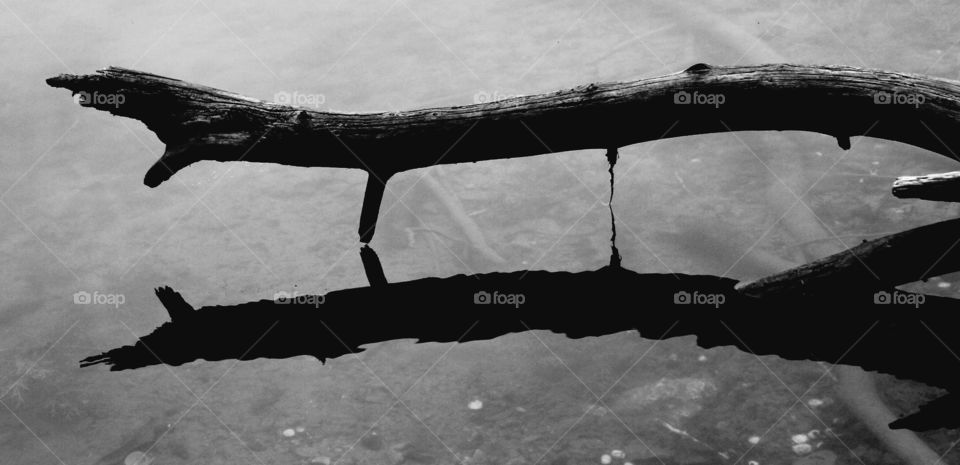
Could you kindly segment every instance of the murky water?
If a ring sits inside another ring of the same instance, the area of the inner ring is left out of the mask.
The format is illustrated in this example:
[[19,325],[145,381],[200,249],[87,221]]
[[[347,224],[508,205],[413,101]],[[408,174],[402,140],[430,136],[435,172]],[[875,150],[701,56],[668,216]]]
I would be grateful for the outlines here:
[[[822,366],[697,348],[692,340],[644,341],[629,333],[578,341],[537,332],[459,346],[390,342],[364,355],[320,364],[312,359],[207,363],[110,373],[99,367],[79,370],[77,360],[136,339],[167,319],[152,288],[170,284],[196,306],[269,298],[279,289],[331,290],[367,285],[356,252],[356,229],[365,176],[355,171],[202,162],[152,190],[141,179],[164,147],[141,123],[74,105],[66,91],[49,88],[43,79],[61,73],[83,74],[108,65],[139,69],[273,101],[279,91],[321,109],[357,112],[440,106],[556,90],[595,81],[627,80],[679,71],[696,62],[719,64],[756,63],[772,52],[792,63],[846,64],[960,79],[959,28],[952,2],[709,2],[696,9],[683,2],[452,2],[395,0],[364,2],[165,2],[157,4],[7,1],[0,4],[0,259],[0,402],[0,463],[116,464],[138,450],[156,463],[456,463],[599,463],[603,453],[614,463],[786,463],[797,459],[790,436],[806,432],[812,447],[835,454],[836,463],[896,463],[834,397],[832,376]],[[786,173],[803,173],[791,187],[838,242],[848,246],[872,236],[957,216],[957,206],[893,199],[888,189],[895,176],[953,170],[950,160],[901,144],[860,137],[846,153],[825,135],[789,134],[723,134],[658,141],[620,149],[615,205],[624,266],[646,272],[707,273],[742,278],[765,274],[776,261],[800,263],[807,245],[778,223],[785,209],[769,202],[770,186]],[[425,171],[405,172],[392,179],[374,244],[390,280],[521,269],[590,270],[608,261],[607,164],[602,153],[590,151],[445,167],[430,174],[455,195],[504,263],[496,265],[470,244],[434,191],[417,182]],[[880,383],[894,409],[908,411],[930,392],[884,378]],[[923,291],[956,296],[956,278],[926,282]],[[923,436],[939,449],[958,437],[954,431]],[[74,304],[76,292],[90,292],[101,304]],[[735,29],[758,39],[756,43],[731,42]]]

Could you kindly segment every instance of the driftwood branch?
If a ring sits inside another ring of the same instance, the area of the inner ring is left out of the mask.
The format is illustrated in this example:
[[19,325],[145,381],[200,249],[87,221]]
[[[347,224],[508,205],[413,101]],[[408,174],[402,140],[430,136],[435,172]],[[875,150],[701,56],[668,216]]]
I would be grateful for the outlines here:
[[680,73],[636,81],[593,84],[551,93],[518,97],[490,103],[398,112],[357,114],[322,112],[275,104],[208,87],[138,71],[112,67],[87,75],[62,75],[48,79],[48,84],[88,96],[81,104],[142,121],[167,145],[164,155],[146,174],[145,184],[156,187],[179,170],[200,160],[268,162],[296,166],[338,167],[364,169],[385,178],[396,172],[433,165],[518,157],[582,149],[603,149],[670,137],[743,130],[797,130],[818,132],[836,137],[842,147],[847,147],[851,136],[865,135],[907,143],[951,157],[960,152],[960,83],[946,79],[850,67],[777,64],[720,68],[699,63]]
[[914,198],[939,201],[960,202],[960,170],[955,172],[941,173],[916,176],[902,176],[897,178],[892,187],[892,192],[895,197],[902,198]]
[[113,67],[88,75],[62,75],[46,80],[51,86],[66,88],[79,95],[78,103],[142,121],[167,145],[164,154],[147,172],[144,183],[154,188],[186,166],[201,160],[266,162],[295,166],[357,168],[369,172],[359,231],[363,243],[372,239],[385,182],[397,172],[439,164],[484,161],[590,148],[607,149],[662,138],[740,130],[798,130],[818,132],[836,137],[841,148],[849,149],[851,136],[867,135],[907,143],[951,157],[960,150],[960,82],[909,74],[836,66],[808,66],[781,64],[721,68],[699,63],[682,72],[644,80],[586,85],[568,90],[480,104],[385,113],[352,114],[324,112],[279,105],[204,86],[142,72]]
[[845,294],[855,290],[891,288],[900,285],[960,270],[960,218],[917,228],[868,241],[842,252],[756,281],[741,283],[736,286],[739,291],[749,296],[761,298],[781,298],[793,295],[816,295],[825,296],[835,293]]

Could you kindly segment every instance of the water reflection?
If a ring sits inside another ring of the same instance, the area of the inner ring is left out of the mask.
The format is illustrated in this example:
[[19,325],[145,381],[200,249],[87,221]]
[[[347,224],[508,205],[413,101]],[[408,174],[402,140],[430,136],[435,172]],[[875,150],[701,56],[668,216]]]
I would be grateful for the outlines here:
[[[432,2],[376,2],[359,5],[164,4],[149,7],[13,1],[0,14],[3,66],[0,136],[4,150],[0,172],[0,258],[0,377],[4,412],[0,417],[0,452],[12,463],[117,464],[139,451],[155,463],[549,463],[642,463],[791,462],[810,456],[823,463],[896,463],[896,458],[836,399],[835,380],[819,365],[699,349],[689,340],[654,343],[628,334],[576,341],[537,332],[464,345],[383,343],[358,358],[344,357],[322,366],[312,359],[191,364],[118,373],[77,368],[76,360],[142,336],[162,321],[151,288],[169,283],[199,304],[226,304],[271,297],[278,289],[333,290],[367,285],[355,238],[364,179],[360,172],[210,163],[195,164],[158,189],[148,190],[140,181],[163,147],[141,124],[73,106],[42,80],[62,72],[84,73],[114,63],[268,99],[281,89],[323,94],[327,110],[370,111],[472,103],[476,95],[536,94],[599,80],[629,79],[678,71],[695,62],[733,64],[745,55],[704,31],[702,11],[683,3],[621,2],[492,2],[454,6]],[[957,216],[957,206],[892,199],[887,190],[893,176],[952,170],[950,161],[902,145],[864,139],[846,153],[825,137],[793,134],[793,150],[775,157],[743,136],[719,135],[669,140],[621,149],[617,172],[618,245],[627,268],[648,272],[724,273],[738,279],[810,257],[809,244],[824,237],[795,237],[778,222],[786,207],[771,208],[768,196],[779,175],[805,170],[797,191],[834,239],[849,247],[865,237]],[[389,282],[468,272],[595,269],[609,262],[609,218],[606,211],[607,165],[602,153],[566,153],[513,161],[451,166],[435,177],[457,198],[502,263],[491,262],[431,190],[414,187],[403,209],[384,207],[375,246]],[[768,46],[790,62],[843,63],[958,78],[960,67],[949,48],[957,34],[950,1],[912,4],[817,1],[807,3],[742,1],[707,5],[713,13],[763,40],[743,48]],[[929,388],[883,376],[878,389],[896,412],[908,412],[932,394]],[[125,295],[124,306],[73,304],[77,291]],[[926,292],[957,296],[954,276],[917,285]],[[957,436],[943,430],[922,436],[940,451]],[[420,173],[410,171],[392,179],[401,193]],[[807,434],[810,454],[797,456],[793,436]]]

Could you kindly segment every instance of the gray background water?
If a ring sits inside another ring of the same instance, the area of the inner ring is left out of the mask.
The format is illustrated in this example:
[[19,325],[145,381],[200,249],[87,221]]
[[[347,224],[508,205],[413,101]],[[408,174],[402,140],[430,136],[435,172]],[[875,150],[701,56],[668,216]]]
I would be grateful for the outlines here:
[[[325,291],[366,285],[356,250],[356,229],[365,175],[356,171],[290,168],[263,164],[203,162],[189,167],[158,188],[145,188],[141,179],[164,147],[141,123],[75,105],[66,91],[49,88],[43,79],[62,73],[88,73],[108,65],[130,67],[272,101],[277,92],[298,93],[321,109],[350,112],[383,111],[473,103],[477,99],[546,92],[596,81],[626,80],[677,72],[698,61],[719,64],[749,63],[742,50],[730,50],[701,32],[690,6],[614,0],[505,2],[374,1],[364,2],[38,2],[3,0],[0,4],[0,326],[0,374],[5,408],[0,410],[0,463],[91,463],[165,424],[178,424],[153,452],[164,463],[292,463],[299,459],[277,434],[286,424],[310,424],[318,436],[322,417],[334,416],[363,432],[378,416],[354,411],[350,392],[373,381],[362,364],[343,360],[327,367],[308,359],[241,363],[199,363],[173,369],[158,367],[122,373],[76,368],[77,359],[135,340],[167,319],[151,289],[170,284],[196,306],[270,298],[277,290]],[[493,265],[476,256],[435,194],[414,185],[421,172],[402,173],[391,182],[404,204],[388,196],[374,245],[391,280],[513,269],[589,270],[608,261],[607,167],[602,152],[578,152],[447,167],[433,174],[454,192],[506,264]],[[796,261],[796,245],[776,227],[761,192],[771,176],[740,137],[722,134],[661,141],[623,148],[615,201],[624,265],[645,272],[713,273],[745,278],[752,270],[732,266],[746,247]],[[791,62],[863,66],[960,78],[958,6],[946,1],[740,1],[703,3],[703,7],[759,38]],[[947,159],[901,144],[862,138],[846,153],[826,136],[801,134],[802,157],[818,182],[804,199],[825,225],[852,245],[868,234],[891,232],[957,215],[956,207],[892,199],[888,187],[895,176],[955,169]],[[520,382],[553,355],[539,341],[515,338],[453,351],[440,373],[423,377],[442,401],[430,402],[429,389],[415,403],[439,416],[447,408],[464,410],[464,399]],[[404,347],[379,353],[371,361],[400,384],[412,382],[447,349]],[[618,352],[635,359],[645,343],[613,336],[595,341],[601,370],[614,370]],[[124,296],[122,306],[73,304],[77,291]],[[527,347],[531,343],[540,353],[515,363],[490,354]],[[728,225],[715,231],[713,249],[695,244],[714,221]],[[929,284],[931,292],[955,295],[950,278]],[[576,419],[579,406],[559,401],[550,408]],[[583,343],[554,338],[550,344],[579,353]],[[482,358],[503,363],[477,367]]]

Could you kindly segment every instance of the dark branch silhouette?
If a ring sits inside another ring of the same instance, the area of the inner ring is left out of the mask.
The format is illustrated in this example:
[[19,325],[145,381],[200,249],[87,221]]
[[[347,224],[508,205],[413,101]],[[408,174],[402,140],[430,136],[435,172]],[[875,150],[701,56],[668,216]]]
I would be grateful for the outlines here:
[[62,75],[47,79],[48,84],[86,95],[122,95],[123,99],[81,98],[81,103],[118,115],[141,120],[167,145],[164,155],[148,172],[144,183],[152,187],[160,184],[179,170],[200,160],[265,162],[296,166],[358,168],[382,175],[440,164],[511,158],[582,149],[608,149],[663,138],[743,130],[797,130],[818,132],[837,138],[845,148],[852,136],[867,135],[911,144],[953,158],[960,150],[960,85],[955,81],[918,75],[842,66],[808,66],[788,64],[725,67],[697,64],[680,73],[635,81],[591,84],[552,93],[518,97],[489,103],[398,112],[356,114],[324,112],[270,103],[220,90],[143,72],[112,67],[87,75]]
[[70,89],[82,104],[142,121],[167,145],[164,153],[145,176],[145,185],[155,187],[183,168],[201,160],[265,162],[294,166],[355,168],[369,172],[359,231],[363,243],[372,240],[385,183],[396,172],[435,165],[520,157],[582,149],[610,149],[651,140],[701,134],[749,130],[794,130],[818,132],[836,138],[841,148],[849,149],[851,137],[865,135],[907,143],[953,158],[960,152],[960,84],[954,81],[918,75],[840,66],[807,66],[787,64],[722,67],[698,64],[676,74],[635,81],[591,84],[553,93],[518,97],[490,103],[385,113],[352,114],[315,111],[270,103],[221,90],[143,72],[112,67],[87,75],[62,75],[47,79],[48,85]]
[[864,240],[861,244],[828,257],[751,282],[738,284],[737,288],[745,294],[757,297],[776,295],[780,297],[802,294],[814,294],[825,295],[845,292],[853,288],[892,287],[933,277],[960,270],[960,248],[956,245],[960,234],[960,219],[954,219],[912,229],[871,240]]
[[[953,389],[957,388],[954,366],[958,363],[948,347],[957,347],[957,333],[941,331],[938,339],[927,328],[945,328],[956,301],[886,289],[872,293],[854,292],[816,298],[754,299],[734,291],[734,280],[709,276],[639,274],[619,267],[606,267],[593,272],[553,273],[540,271],[437,278],[335,291],[322,296],[282,294],[277,300],[264,300],[229,306],[210,306],[193,309],[178,293],[165,286],[156,293],[172,319],[133,344],[84,359],[80,365],[108,364],[115,371],[160,364],[179,365],[201,359],[210,360],[280,358],[309,355],[321,361],[362,351],[360,345],[411,337],[422,342],[462,342],[491,339],[510,333],[544,329],[578,338],[638,329],[642,338],[666,338],[695,334],[702,348],[731,345],[756,354],[776,354],[788,359],[851,364]],[[922,410],[919,417],[908,417],[903,425],[919,429],[960,424],[956,409],[948,413]],[[885,305],[875,305],[877,292],[899,293],[900,299]]]

